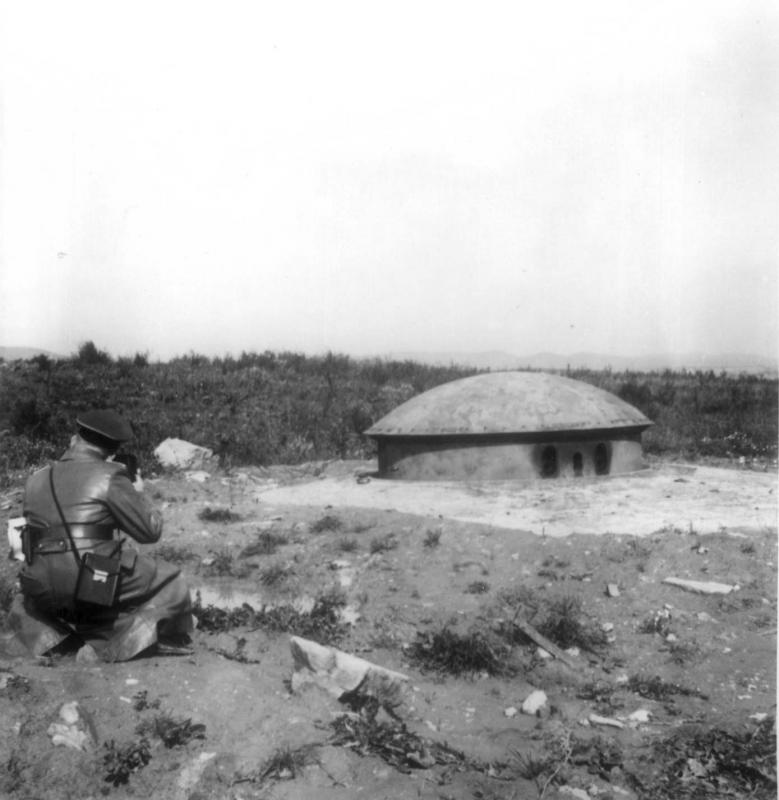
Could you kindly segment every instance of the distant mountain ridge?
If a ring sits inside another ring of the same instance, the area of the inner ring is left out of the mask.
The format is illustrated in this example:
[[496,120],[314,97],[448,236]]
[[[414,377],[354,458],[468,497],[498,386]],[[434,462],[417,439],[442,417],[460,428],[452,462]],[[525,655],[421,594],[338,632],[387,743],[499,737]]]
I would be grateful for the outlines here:
[[41,354],[48,356],[54,359],[61,359],[66,357],[59,354],[40,348],[18,346],[20,347],[12,347],[0,346],[0,358],[6,361],[21,360],[29,359]]
[[496,370],[529,368],[558,370],[587,368],[595,370],[612,369],[616,371],[630,370],[643,372],[686,369],[692,371],[705,371],[775,375],[779,374],[779,363],[762,356],[735,353],[710,355],[701,353],[671,354],[656,354],[644,356],[619,356],[585,352],[563,355],[552,353],[541,353],[525,356],[519,356],[500,351],[490,351],[474,353],[453,351],[433,352],[407,352],[389,352],[382,357],[391,360],[409,360],[432,365],[454,365]]

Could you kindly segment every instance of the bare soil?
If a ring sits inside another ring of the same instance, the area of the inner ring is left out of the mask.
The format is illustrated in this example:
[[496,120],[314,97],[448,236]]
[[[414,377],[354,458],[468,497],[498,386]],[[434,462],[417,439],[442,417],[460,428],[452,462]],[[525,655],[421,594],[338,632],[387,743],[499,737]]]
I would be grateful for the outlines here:
[[[290,632],[239,614],[196,632],[194,656],[140,658],[123,664],[83,664],[72,654],[37,660],[15,655],[7,638],[0,662],[0,796],[12,800],[150,796],[172,800],[223,798],[523,798],[776,797],[776,763],[759,744],[775,736],[777,531],[776,474],[662,463],[636,476],[554,483],[415,484],[377,480],[369,463],[339,463],[161,476],[146,481],[146,490],[164,510],[167,532],[151,552],[180,563],[205,609],[309,608],[320,597],[336,598],[344,611],[332,644],[411,679],[394,712],[365,717],[316,686],[291,692]],[[506,671],[476,669],[455,675],[426,668],[413,657],[415,646],[442,630],[491,642]],[[540,627],[546,610],[567,603],[592,638],[566,656],[572,667],[539,652],[535,642],[505,634],[517,612]],[[54,745],[47,731],[67,701],[77,701],[95,743],[85,751]],[[668,576],[737,586],[727,595],[700,595],[663,582]],[[356,733],[359,719],[396,735],[373,747]],[[535,689],[544,690],[548,701],[535,715],[521,713],[522,702]],[[19,514],[20,487],[3,496],[0,522]],[[126,782],[106,780],[118,763],[127,766]],[[16,564],[5,562],[1,574],[12,579]],[[336,735],[339,717],[354,735]],[[165,720],[179,735],[163,738]]]

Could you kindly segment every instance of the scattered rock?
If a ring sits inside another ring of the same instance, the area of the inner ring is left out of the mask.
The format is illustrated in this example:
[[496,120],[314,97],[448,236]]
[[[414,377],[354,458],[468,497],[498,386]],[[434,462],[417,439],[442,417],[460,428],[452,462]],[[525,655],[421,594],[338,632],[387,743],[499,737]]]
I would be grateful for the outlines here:
[[77,701],[69,701],[62,706],[59,713],[60,722],[54,722],[48,727],[47,732],[55,746],[63,746],[82,751],[88,751],[94,748],[96,741],[93,728],[88,719],[82,717]]
[[293,636],[289,641],[294,664],[294,671],[291,684],[294,693],[304,686],[312,683],[323,688],[336,698],[359,687],[367,693],[396,693],[404,687],[408,680],[408,676],[387,669],[360,658],[334,648],[324,646],[309,640]]
[[594,714],[589,714],[588,720],[591,724],[612,727],[622,729],[625,727],[622,721],[612,718],[604,717]]
[[158,445],[154,452],[155,458],[165,467],[187,470],[198,470],[203,468],[205,464],[213,458],[213,451],[209,449],[175,438],[168,438]]
[[557,791],[560,796],[576,798],[576,800],[591,800],[588,792],[583,789],[566,785],[564,785],[557,788]]
[[512,706],[504,709],[504,715],[508,718],[514,718],[519,713],[517,707]]
[[185,474],[185,478],[187,481],[199,483],[205,483],[210,477],[210,473],[203,470],[198,470],[194,471],[187,471]]
[[609,583],[606,587],[606,594],[610,597],[615,598],[620,596],[620,591],[617,583]]
[[715,582],[704,582],[670,577],[663,580],[663,584],[673,585],[688,591],[701,594],[722,594],[726,595],[738,589],[738,585],[732,585]]
[[534,690],[523,702],[521,707],[522,713],[530,715],[536,715],[540,710],[546,706],[547,700],[547,696],[543,690]]
[[639,724],[644,723],[648,723],[652,715],[650,711],[644,708],[640,708],[630,714],[627,718],[629,722]]

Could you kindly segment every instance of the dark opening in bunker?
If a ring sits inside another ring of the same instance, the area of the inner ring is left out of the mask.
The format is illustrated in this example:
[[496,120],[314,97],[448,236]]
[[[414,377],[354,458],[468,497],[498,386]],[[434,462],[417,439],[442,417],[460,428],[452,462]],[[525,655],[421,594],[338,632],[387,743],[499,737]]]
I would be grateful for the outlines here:
[[574,476],[578,477],[582,476],[583,472],[583,461],[582,454],[578,452],[573,454],[573,466]]
[[609,456],[607,447],[604,443],[600,443],[595,447],[594,458],[595,471],[597,475],[605,475],[609,474]]
[[557,458],[557,452],[555,447],[548,446],[542,451],[541,462],[541,476],[545,478],[556,477],[558,473]]

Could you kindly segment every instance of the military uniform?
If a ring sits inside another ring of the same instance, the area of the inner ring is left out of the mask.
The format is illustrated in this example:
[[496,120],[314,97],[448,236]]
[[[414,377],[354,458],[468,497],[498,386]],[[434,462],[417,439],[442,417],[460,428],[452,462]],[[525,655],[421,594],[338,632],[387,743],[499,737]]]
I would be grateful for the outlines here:
[[[33,473],[25,488],[24,513],[32,532],[28,549],[29,560],[20,572],[21,596],[15,599],[9,621],[19,640],[35,655],[43,654],[74,634],[93,647],[103,661],[127,660],[163,640],[179,640],[193,631],[190,593],[177,567],[142,556],[119,540],[121,531],[140,543],[158,542],[162,531],[162,518],[135,489],[123,464],[106,461],[106,449],[76,436],[70,448],[57,463]],[[112,607],[84,606],[74,600],[79,567],[70,540],[82,556],[86,551],[108,556],[122,553],[118,593]],[[66,530],[51,487],[52,478],[61,511],[68,525]]]

